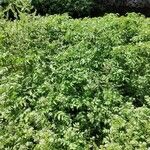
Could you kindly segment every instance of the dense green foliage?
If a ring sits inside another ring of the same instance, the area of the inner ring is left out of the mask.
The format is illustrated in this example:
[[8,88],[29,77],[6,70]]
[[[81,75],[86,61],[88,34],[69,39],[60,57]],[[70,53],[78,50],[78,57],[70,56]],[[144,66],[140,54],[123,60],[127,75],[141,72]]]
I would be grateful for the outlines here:
[[18,18],[18,11],[25,12],[34,12],[36,9],[37,14],[43,15],[50,14],[58,14],[67,13],[74,18],[85,17],[90,16],[90,17],[103,15],[106,13],[115,12],[113,13],[125,14],[128,12],[139,12],[145,14],[146,16],[150,16],[150,10],[149,12],[150,6],[150,1],[148,0],[98,0],[51,0],[0,0],[0,6],[2,6],[2,9],[5,10],[5,17],[7,13],[8,18],[9,18],[13,19]]
[[0,133],[0,149],[12,150],[24,150],[28,149],[43,150],[99,150],[146,150],[150,145],[150,46],[150,19],[134,14],[130,14],[126,17],[118,17],[111,14],[101,18],[70,19],[67,15],[40,17],[28,16],[21,14],[19,21],[7,21],[3,19],[0,20],[0,116],[1,120]]
[[33,0],[32,3],[32,5],[36,8],[38,13],[43,14],[47,14],[45,13],[52,14],[56,14],[60,13],[60,14],[68,12],[72,17],[74,15],[79,17],[82,16],[86,16],[90,15],[91,11],[94,6],[95,5],[94,0],[64,0],[63,2],[60,0],[45,0],[39,1],[41,0],[35,0],[35,1]]
[[19,19],[19,14],[22,13],[30,13],[34,11],[32,10],[34,10],[30,0],[0,0],[0,18],[4,17],[3,18],[11,19],[15,20],[13,19]]
[[[29,12],[27,13],[32,12],[35,10],[38,12],[36,13],[42,15],[49,14],[58,14],[67,13],[72,16],[81,17],[86,16],[90,16],[92,10],[95,9],[96,5],[96,3],[92,0],[64,0],[63,2],[60,0],[30,0],[32,1],[26,0],[2,0],[0,3],[0,4],[2,7],[3,11],[8,13],[7,14],[7,16],[10,18],[17,18],[18,12],[18,10],[22,12],[28,11]],[[6,17],[6,13],[5,14]]]

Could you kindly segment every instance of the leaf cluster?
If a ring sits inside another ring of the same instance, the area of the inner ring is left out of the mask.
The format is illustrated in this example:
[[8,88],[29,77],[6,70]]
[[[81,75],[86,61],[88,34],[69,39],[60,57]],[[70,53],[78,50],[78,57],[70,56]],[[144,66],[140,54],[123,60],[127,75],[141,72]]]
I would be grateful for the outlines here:
[[0,18],[0,125],[0,149],[8,149],[19,150],[17,149],[54,150],[87,150],[93,149],[110,150],[129,150],[134,149],[141,150],[145,150],[150,147],[150,55],[150,19],[136,14],[130,14],[126,17],[119,17],[116,15],[110,14],[106,16],[97,18],[72,19],[66,15],[57,15],[44,17],[34,16],[27,16],[22,14],[20,20],[12,22]]

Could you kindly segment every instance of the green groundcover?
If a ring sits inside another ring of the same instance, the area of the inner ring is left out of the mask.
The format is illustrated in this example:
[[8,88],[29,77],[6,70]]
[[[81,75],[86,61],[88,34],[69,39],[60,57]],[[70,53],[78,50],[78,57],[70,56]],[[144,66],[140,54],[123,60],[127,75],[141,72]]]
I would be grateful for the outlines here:
[[0,125],[0,149],[5,150],[104,150],[147,150],[150,146],[150,19],[136,14],[130,14],[126,17],[119,17],[116,15],[110,14],[103,17],[95,18],[73,19],[66,15],[57,15],[44,17],[34,16],[28,16],[21,14],[19,21],[7,21],[4,19],[0,19]]

